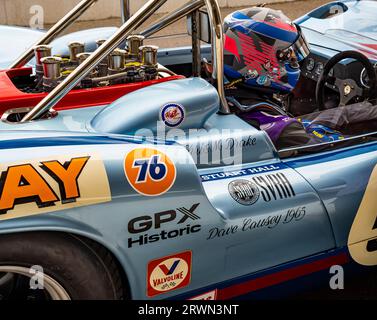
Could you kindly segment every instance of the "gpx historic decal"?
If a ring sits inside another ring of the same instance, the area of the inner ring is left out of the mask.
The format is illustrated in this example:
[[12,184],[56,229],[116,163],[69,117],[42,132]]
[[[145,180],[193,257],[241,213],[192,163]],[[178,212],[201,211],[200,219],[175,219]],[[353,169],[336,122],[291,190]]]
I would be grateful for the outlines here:
[[111,201],[111,195],[106,172],[102,161],[94,155],[87,155],[71,157],[63,156],[44,159],[40,161],[27,161],[20,163],[0,164],[1,173],[0,182],[0,220],[4,220],[55,211],[63,210],[79,206],[84,206]]
[[163,194],[170,190],[174,183],[176,178],[176,167],[169,157],[165,154],[155,149],[147,148],[139,148],[133,150],[127,154],[125,161],[125,173],[128,181],[135,191],[146,196],[158,196]]
[[152,215],[143,215],[130,220],[128,224],[128,232],[136,237],[128,238],[128,247],[131,248],[135,246],[142,246],[161,241],[179,238],[188,235],[200,232],[201,230],[200,217],[197,212],[197,210],[200,204],[196,203],[188,207],[181,207],[174,210],[168,210],[156,213]]
[[373,171],[367,186],[366,190],[359,208],[351,228],[348,240],[348,245],[351,256],[356,262],[362,265],[369,266],[377,265],[377,199],[376,195],[377,191],[377,165]]
[[191,265],[192,255],[191,251],[188,251],[162,258],[149,262],[147,270],[147,293],[148,297],[153,297],[157,295],[165,293],[185,287],[190,283],[191,277]]

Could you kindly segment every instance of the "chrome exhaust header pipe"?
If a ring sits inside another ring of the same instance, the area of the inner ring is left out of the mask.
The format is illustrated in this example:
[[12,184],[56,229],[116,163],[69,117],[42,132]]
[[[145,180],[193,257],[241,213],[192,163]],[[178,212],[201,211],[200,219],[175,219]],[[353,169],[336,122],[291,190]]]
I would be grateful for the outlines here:
[[20,121],[25,122],[37,119],[42,116],[52,108],[70,91],[83,79],[104,59],[114,50],[134,31],[139,27],[168,0],[149,0],[146,4],[135,13],[124,25],[120,27],[116,33],[112,36],[98,49],[64,80],[30,112]]
[[33,56],[34,48],[39,45],[47,45],[53,40],[64,30],[74,22],[79,17],[85,12],[94,4],[99,0],[83,0],[77,5],[69,12],[58,22],[36,43],[29,49],[20,56],[10,67],[10,69],[23,67],[26,64],[31,60]]

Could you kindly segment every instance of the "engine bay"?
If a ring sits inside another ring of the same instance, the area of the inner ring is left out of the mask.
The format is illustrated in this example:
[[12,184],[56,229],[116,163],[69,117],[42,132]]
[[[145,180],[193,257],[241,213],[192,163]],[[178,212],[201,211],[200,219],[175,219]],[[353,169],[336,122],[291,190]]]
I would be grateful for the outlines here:
[[[152,45],[144,45],[144,37],[139,35],[132,35],[127,38],[127,42],[114,50],[92,70],[56,105],[55,110],[63,110],[107,105],[127,94],[148,86],[169,81],[186,78],[174,72],[158,63],[158,57],[159,47]],[[62,46],[55,48],[57,52],[67,52],[63,55],[53,55],[53,47],[45,45],[39,45],[34,48],[34,55],[35,63],[30,66],[21,67],[0,71],[0,115],[3,121],[14,122],[20,119],[43,99],[55,88],[61,83],[85,61],[95,49],[94,44],[99,48],[106,40],[100,40],[87,43],[73,41],[67,42],[68,50],[62,50]],[[86,48],[92,49],[85,52]]]
[[[161,76],[161,72],[166,75],[175,75],[174,73],[160,66],[157,61],[158,47],[153,45],[143,45],[144,37],[140,35],[132,35],[127,38],[127,44],[125,48],[117,48],[94,69],[77,85],[75,89],[85,89],[102,87],[106,87],[118,84],[123,84],[143,82],[157,79]],[[46,93],[51,91],[57,86],[77,68],[81,64],[89,57],[91,53],[85,51],[85,43],[81,42],[71,42],[69,45],[69,56],[64,56],[52,55],[52,47],[47,45],[40,45],[34,48],[36,65],[34,74],[18,76],[11,78],[14,85],[21,91],[25,93]],[[101,46],[105,41],[101,39],[97,41],[97,48]]]

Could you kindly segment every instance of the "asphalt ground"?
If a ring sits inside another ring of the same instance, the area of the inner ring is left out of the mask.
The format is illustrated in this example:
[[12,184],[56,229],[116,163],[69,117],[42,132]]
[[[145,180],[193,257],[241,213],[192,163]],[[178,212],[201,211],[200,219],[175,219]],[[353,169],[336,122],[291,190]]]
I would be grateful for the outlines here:
[[[165,48],[188,45],[191,45],[191,40],[187,33],[186,20],[182,20],[177,22],[153,36],[164,37],[160,39],[152,39],[146,42]],[[267,6],[284,12],[287,16],[293,20],[301,16],[319,6],[329,2],[329,0],[303,0],[299,1],[275,3]],[[117,26],[121,26],[121,20],[118,18],[110,18],[112,19],[90,21],[78,22],[65,31],[67,33],[85,29],[101,27]],[[247,7],[238,7],[234,8],[222,8],[222,16],[225,17],[229,14],[239,9],[243,9]],[[165,14],[156,14],[151,18],[151,22],[156,21]],[[46,28],[50,27],[48,24]]]

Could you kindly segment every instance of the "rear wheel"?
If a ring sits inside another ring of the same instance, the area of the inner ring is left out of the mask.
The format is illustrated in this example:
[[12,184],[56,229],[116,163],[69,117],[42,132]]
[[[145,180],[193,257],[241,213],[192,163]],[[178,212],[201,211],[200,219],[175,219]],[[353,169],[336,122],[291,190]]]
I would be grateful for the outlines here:
[[100,246],[97,248],[71,235],[59,233],[32,233],[28,234],[13,234],[0,237],[0,299],[53,300],[117,300],[123,297],[122,281],[116,264],[110,253]]

